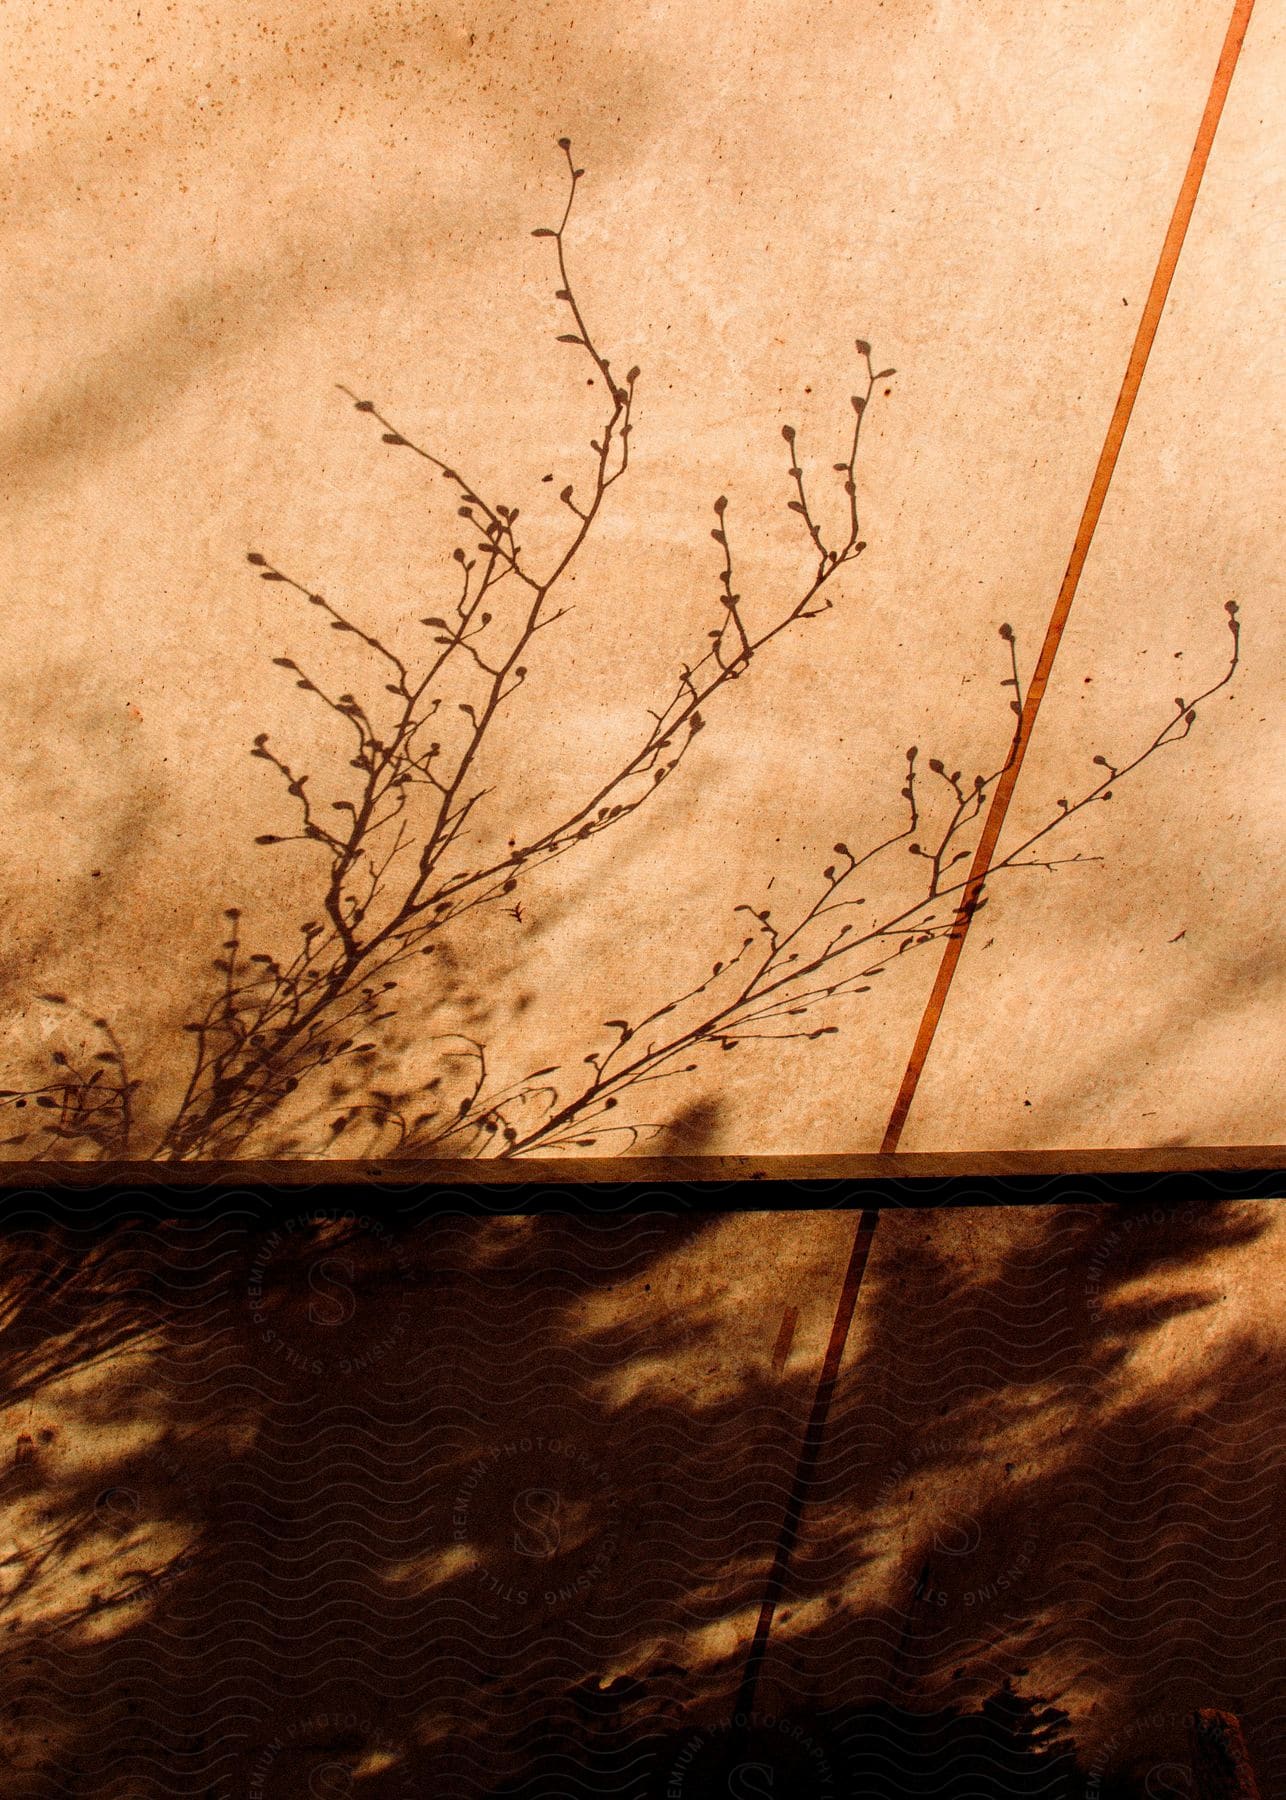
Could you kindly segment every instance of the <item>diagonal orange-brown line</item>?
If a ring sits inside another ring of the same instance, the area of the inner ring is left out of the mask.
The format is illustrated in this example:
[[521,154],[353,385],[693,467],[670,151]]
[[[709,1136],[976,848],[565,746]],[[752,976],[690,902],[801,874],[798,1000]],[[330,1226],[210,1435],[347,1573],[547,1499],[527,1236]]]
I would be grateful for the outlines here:
[[1094,474],[1073,547],[1021,712],[1012,754],[993,795],[958,908],[881,1145],[883,1154],[896,1150],[978,905],[1110,484],[1156,334],[1253,9],[1254,0],[1236,0],[1192,153],[1165,237],[1120,390]]
[[784,1590],[811,1488],[852,1320],[860,1293],[879,1216],[879,1208],[865,1208],[861,1213],[841,1289],[822,1366],[799,1452],[771,1569],[768,1575],[760,1610],[734,1706],[733,1744],[752,1713],[757,1686],[777,1608]]

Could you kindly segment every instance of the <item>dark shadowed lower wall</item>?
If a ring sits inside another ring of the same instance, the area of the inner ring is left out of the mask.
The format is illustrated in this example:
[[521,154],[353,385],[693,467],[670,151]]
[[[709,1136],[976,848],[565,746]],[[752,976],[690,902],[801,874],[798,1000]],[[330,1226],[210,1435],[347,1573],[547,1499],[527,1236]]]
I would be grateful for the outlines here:
[[329,1213],[251,1230],[231,1203],[221,1221],[7,1235],[0,1264],[3,1427],[0,1795],[16,1800],[441,1795],[718,1794],[768,1768],[777,1794],[1042,1792],[1062,1795],[1189,1794],[1183,1718],[1202,1704],[1240,1713],[1265,1795],[1286,1783],[1281,1292],[1286,1239],[1273,1203],[1198,1203],[882,1215],[790,1579],[770,1640],[752,1720],[737,1737],[730,1720],[856,1215],[430,1221],[415,1226]]

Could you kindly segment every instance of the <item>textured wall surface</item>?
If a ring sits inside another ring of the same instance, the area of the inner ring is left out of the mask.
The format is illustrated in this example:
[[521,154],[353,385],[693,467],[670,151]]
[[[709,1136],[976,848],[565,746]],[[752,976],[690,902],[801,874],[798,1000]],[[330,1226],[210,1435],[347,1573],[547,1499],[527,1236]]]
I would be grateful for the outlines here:
[[[751,634],[791,612],[817,561],[791,485],[787,424],[826,533],[847,529],[843,473],[869,340],[876,370],[855,481],[866,550],[831,578],[832,609],[790,626],[703,707],[705,730],[647,803],[442,928],[434,957],[400,969],[399,1012],[337,1093],[333,1063],[247,1133],[184,1138],[184,1154],[322,1155],[340,1102],[345,1154],[389,1154],[432,1083],[460,1082],[441,1033],[465,1031],[488,1051],[488,1089],[522,1096],[450,1150],[529,1136],[545,1102],[526,1077],[552,1065],[559,1106],[577,1098],[614,1032],[701,984],[770,906],[780,930],[820,897],[837,840],[859,855],[905,827],[906,749],[914,743],[928,847],[955,804],[931,757],[970,785],[1003,765],[1012,727],[1008,624],[1024,691],[1046,628],[1230,22],[1218,0],[990,0],[601,4],[93,4],[16,0],[3,14],[4,466],[9,613],[3,684],[5,1083],[17,1090],[127,1053],[135,1155],[157,1154],[182,1093],[229,906],[242,909],[240,950],[288,959],[325,900],[325,848],[252,842],[297,829],[279,771],[246,753],[260,731],[322,799],[347,793],[349,727],[272,660],[292,656],[329,692],[387,708],[389,664],[305,602],[313,590],[415,667],[456,594],[459,493],[337,391],[341,383],[521,518],[532,566],[552,568],[576,523],[557,493],[589,488],[607,383],[568,331],[551,241],[568,190],[562,133],[585,171],[565,240],[577,298],[616,379],[637,363],[630,463],[550,605],[572,608],[537,637],[461,794],[482,790],[441,870],[469,873],[567,819],[630,755],[721,621],[719,495]],[[998,872],[969,938],[902,1142],[916,1150],[1271,1143],[1282,1135],[1279,912],[1281,372],[1270,308],[1281,268],[1281,7],[1255,7],[1135,410],[999,848],[1002,859],[1094,784],[1227,670],[1229,601],[1244,624],[1242,664],[1191,729],[1048,837],[1038,854],[1081,862]],[[830,1154],[878,1149],[940,956],[951,899],[877,938],[843,973],[891,958],[861,993],[807,999],[808,1010],[680,1044],[660,1086],[623,1082],[612,1120],[583,1111],[536,1148],[622,1151],[645,1126],[636,1148]],[[845,887],[867,929],[901,917],[925,892],[910,833]],[[71,1157],[122,1149],[103,1127],[51,1146]],[[52,1147],[20,1120],[8,1155]],[[261,584],[250,551],[301,585]],[[435,718],[461,724],[452,686]]]
[[[23,1800],[492,1796],[724,1799],[739,1790],[712,1780],[769,1576],[856,1220],[853,1214],[402,1220],[320,1209],[255,1225],[235,1199],[160,1227],[55,1228],[5,1237],[0,1348],[7,1399],[0,1504],[0,1795]],[[1191,1201],[884,1213],[872,1249],[754,1703],[762,1725],[750,1756],[777,1776],[741,1790],[799,1797],[1043,1794],[1054,1800],[1192,1795],[1185,1720],[1200,1707],[1237,1713],[1264,1796],[1286,1781],[1286,1585],[1281,1568],[1284,1218],[1280,1202],[1213,1203],[1195,1188]],[[981,1776],[957,1725],[1003,1706],[1006,1685],[1061,1717],[1077,1759],[1007,1765],[1002,1733]],[[906,1742],[921,1732],[924,1785],[908,1776]]]

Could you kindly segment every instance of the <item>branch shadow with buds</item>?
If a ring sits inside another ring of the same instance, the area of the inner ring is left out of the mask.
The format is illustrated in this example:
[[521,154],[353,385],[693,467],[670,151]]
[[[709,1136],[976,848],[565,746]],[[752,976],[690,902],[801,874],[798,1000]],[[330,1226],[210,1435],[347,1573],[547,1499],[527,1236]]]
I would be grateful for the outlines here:
[[[837,526],[806,476],[793,426],[784,425],[791,513],[803,529],[803,567],[793,592],[752,599],[741,592],[728,498],[716,497],[711,535],[720,555],[715,618],[698,653],[680,661],[672,688],[613,766],[586,774],[577,799],[547,821],[516,825],[513,800],[484,782],[485,757],[553,629],[568,616],[567,582],[629,465],[638,368],[618,377],[588,322],[569,269],[569,229],[583,172],[563,138],[569,188],[560,222],[533,235],[551,242],[568,329],[557,336],[586,360],[606,391],[587,476],[559,489],[569,528],[551,551],[524,542],[521,508],[486,496],[459,466],[420,444],[372,401],[341,389],[392,450],[418,458],[452,496],[460,526],[451,606],[419,617],[428,648],[402,648],[259,550],[247,558],[261,579],[298,595],[330,630],[352,640],[371,678],[367,690],[335,688],[289,654],[273,659],[324,710],[348,746],[346,780],[327,789],[265,730],[250,752],[277,772],[294,819],[256,842],[301,847],[316,860],[315,902],[288,956],[247,949],[240,908],[228,907],[214,993],[183,1027],[193,1042],[188,1082],[168,1115],[157,1122],[108,1020],[94,1015],[79,1052],[56,1049],[52,1074],[0,1095],[3,1104],[29,1116],[2,1144],[24,1159],[148,1157],[162,1161],[282,1153],[302,1115],[318,1119],[328,1097],[342,1103],[316,1131],[310,1155],[362,1140],[364,1154],[425,1158],[623,1151],[646,1145],[670,1125],[638,1111],[654,1084],[698,1074],[708,1056],[765,1040],[816,1039],[838,1032],[834,1004],[867,993],[894,961],[953,933],[980,819],[1015,750],[973,776],[908,748],[899,819],[870,847],[835,843],[832,859],[789,917],[746,900],[734,909],[745,929],[662,1005],[609,1018],[579,1061],[495,1080],[484,1041],[468,1033],[443,1038],[434,1074],[410,1083],[380,1069],[382,1033],[397,1018],[409,964],[427,957],[445,981],[455,926],[478,909],[506,907],[521,921],[523,879],[633,819],[678,768],[733,686],[790,633],[831,611],[862,552],[857,461],[875,389],[896,371],[874,368],[870,343],[856,341],[860,376],[842,456],[831,465],[843,502]],[[1098,859],[1050,854],[1055,835],[1193,729],[1200,707],[1232,679],[1240,653],[1236,603],[1227,603],[1232,649],[1224,671],[1120,762],[1094,757],[1102,771],[994,865],[988,878]],[[1023,699],[1017,642],[1003,624],[1009,709],[1020,719]],[[914,859],[918,878],[908,886],[899,856]],[[74,1016],[66,995],[42,998]]]

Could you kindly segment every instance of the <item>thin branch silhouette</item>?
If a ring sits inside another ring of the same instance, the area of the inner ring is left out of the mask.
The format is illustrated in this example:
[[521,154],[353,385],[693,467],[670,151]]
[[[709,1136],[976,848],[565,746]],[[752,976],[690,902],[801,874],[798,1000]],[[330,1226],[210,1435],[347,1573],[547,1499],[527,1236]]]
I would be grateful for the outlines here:
[[[498,723],[523,689],[541,635],[567,617],[566,582],[629,463],[638,367],[617,378],[578,298],[568,258],[568,231],[583,172],[562,138],[569,183],[560,223],[532,234],[553,243],[560,303],[572,328],[557,336],[590,362],[605,390],[587,475],[558,491],[570,523],[562,542],[540,557],[520,538],[520,508],[487,496],[454,462],[419,443],[372,400],[340,388],[390,449],[416,456],[451,490],[463,541],[453,549],[454,602],[418,618],[429,648],[404,654],[290,569],[256,549],[246,559],[261,579],[302,598],[333,632],[351,637],[380,679],[366,696],[322,682],[291,654],[272,659],[337,722],[350,750],[345,781],[329,791],[261,731],[250,752],[278,773],[292,821],[255,839],[261,846],[302,845],[318,860],[317,900],[289,957],[246,951],[239,908],[229,906],[210,999],[183,1027],[194,1043],[186,1088],[143,1152],[164,1162],[233,1154],[262,1139],[326,1070],[343,1105],[320,1136],[316,1151],[367,1128],[380,1155],[516,1155],[585,1148],[627,1149],[666,1125],[610,1117],[633,1091],[697,1070],[700,1055],[766,1039],[817,1038],[837,1032],[828,1003],[864,993],[895,959],[950,934],[972,827],[1009,760],[968,780],[931,757],[929,793],[915,747],[906,753],[906,824],[860,854],[839,843],[817,886],[787,921],[742,902],[750,929],[695,985],[651,1011],[605,1022],[612,1037],[571,1069],[545,1067],[493,1089],[484,1043],[471,1037],[437,1038],[442,1069],[417,1089],[373,1085],[384,1025],[396,1016],[401,973],[414,958],[443,955],[451,928],[472,911],[501,901],[520,923],[519,880],[632,818],[677,769],[725,694],[779,639],[833,608],[837,577],[863,554],[856,483],[863,428],[877,385],[896,373],[874,367],[870,343],[856,340],[860,371],[843,457],[831,464],[845,502],[839,535],[825,525],[799,459],[795,427],[783,425],[790,496],[784,504],[802,526],[805,565],[793,592],[748,605],[738,579],[726,495],[714,499],[711,535],[720,552],[716,617],[628,748],[551,821],[520,835],[503,817],[488,842],[478,765]],[[55,1052],[55,1075],[36,1087],[0,1093],[0,1103],[52,1116],[4,1141],[37,1156],[137,1154],[136,1088],[108,1021],[96,1018],[92,1068]],[[1240,652],[1236,605],[1227,604],[1234,649],[1224,675],[1173,715],[1147,745],[1094,784],[994,866],[991,874],[1098,859],[1044,856],[1045,839],[1191,730],[1200,705],[1233,678]],[[914,896],[881,903],[856,893],[856,875],[900,848],[920,865]],[[1022,714],[1017,643],[1005,623],[1011,710]]]
[[[698,1065],[677,1060],[697,1049],[730,1050],[759,1039],[815,1039],[839,1031],[837,1024],[811,1022],[822,1003],[869,991],[871,982],[901,956],[958,932],[956,909],[926,910],[963,892],[966,880],[950,873],[973,853],[959,841],[979,819],[988,796],[1015,753],[1016,732],[1003,764],[967,785],[937,757],[928,766],[946,792],[946,805],[934,835],[916,838],[925,816],[918,787],[918,747],[907,751],[906,826],[859,855],[838,842],[817,891],[788,925],[775,922],[771,909],[739,904],[735,910],[754,921],[753,930],[695,986],[635,1020],[609,1019],[603,1027],[616,1035],[608,1049],[585,1056],[591,1073],[572,1095],[523,1132],[509,1118],[516,1100],[505,1094],[484,1102],[451,1127],[452,1137],[469,1128],[486,1135],[498,1130],[508,1155],[592,1145],[603,1135],[625,1133],[633,1144],[645,1127],[594,1123],[617,1107],[623,1094],[645,1082],[694,1071]],[[1240,628],[1236,603],[1226,604],[1232,647],[1226,671],[1192,701],[1175,700],[1176,711],[1141,749],[1117,767],[1100,754],[1092,762],[1108,771],[1073,802],[1060,798],[1057,812],[994,863],[987,882],[1008,871],[1102,861],[1079,852],[1063,858],[1029,856],[1047,837],[1089,806],[1112,799],[1116,786],[1164,749],[1184,741],[1196,723],[1197,709],[1231,681],[1240,659]],[[862,921],[871,905],[849,885],[858,871],[901,844],[924,865],[924,888],[914,899]],[[1019,690],[1013,707],[1022,714],[1015,654],[1013,675],[1002,684]],[[832,925],[822,921],[846,910],[858,916]],[[688,1023],[660,1026],[686,1008]],[[1013,651],[1014,633],[1006,624],[999,631]],[[523,1103],[538,1091],[532,1086],[517,1097]],[[985,887],[972,912],[988,902]]]

